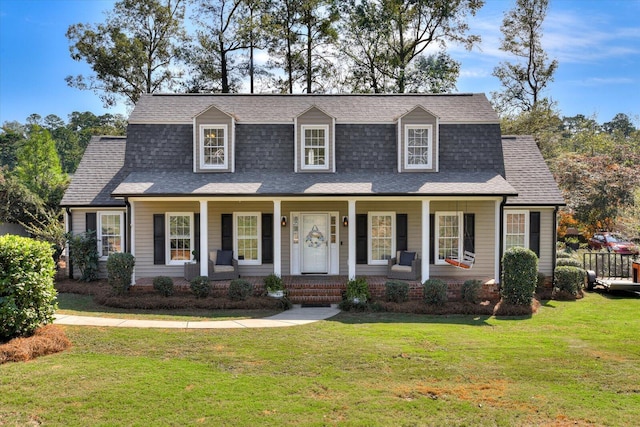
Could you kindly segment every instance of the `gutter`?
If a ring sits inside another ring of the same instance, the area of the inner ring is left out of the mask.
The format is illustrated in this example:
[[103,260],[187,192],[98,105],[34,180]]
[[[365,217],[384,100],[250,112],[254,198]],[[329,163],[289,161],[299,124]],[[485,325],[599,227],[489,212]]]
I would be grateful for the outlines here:
[[126,196],[124,199],[125,207],[126,205],[125,222],[126,222],[124,231],[125,233],[125,253],[131,253],[131,235],[132,225],[131,204]]

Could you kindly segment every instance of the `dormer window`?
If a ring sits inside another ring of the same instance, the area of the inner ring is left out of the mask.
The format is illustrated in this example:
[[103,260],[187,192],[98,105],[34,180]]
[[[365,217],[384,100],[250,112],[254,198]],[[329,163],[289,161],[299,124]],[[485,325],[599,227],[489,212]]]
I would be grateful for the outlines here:
[[433,125],[405,125],[405,144],[404,151],[405,155],[404,164],[404,169],[432,169],[432,163]]
[[329,170],[329,165],[328,157],[329,153],[329,127],[325,125],[317,126],[302,125],[302,141],[301,164],[303,170]]
[[228,166],[228,136],[227,125],[200,125],[200,169],[226,169]]

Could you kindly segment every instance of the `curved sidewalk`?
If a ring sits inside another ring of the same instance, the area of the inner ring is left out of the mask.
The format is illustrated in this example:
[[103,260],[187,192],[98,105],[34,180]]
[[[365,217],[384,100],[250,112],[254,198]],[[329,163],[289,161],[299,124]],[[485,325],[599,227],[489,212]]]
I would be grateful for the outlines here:
[[56,314],[54,323],[61,325],[113,327],[146,328],[189,329],[225,329],[285,327],[308,324],[327,319],[336,315],[341,311],[335,306],[328,308],[306,308],[296,305],[291,309],[266,318],[254,319],[207,321],[172,321],[110,318]]

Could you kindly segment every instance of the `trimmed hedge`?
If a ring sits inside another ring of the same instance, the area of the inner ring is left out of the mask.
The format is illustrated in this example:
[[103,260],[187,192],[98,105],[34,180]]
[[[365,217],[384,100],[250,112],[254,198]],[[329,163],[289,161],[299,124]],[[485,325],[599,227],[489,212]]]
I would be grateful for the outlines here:
[[367,302],[370,298],[370,293],[368,284],[365,278],[360,278],[352,279],[347,282],[346,287],[345,298],[351,301],[357,298],[361,303]]
[[445,304],[447,301],[447,284],[443,281],[439,279],[430,279],[425,281],[423,285],[423,299],[427,304],[440,306]]
[[108,277],[108,282],[116,293],[120,295],[128,292],[131,286],[133,271],[135,264],[135,259],[133,255],[129,253],[113,253],[108,257],[106,265]]
[[52,323],[57,304],[53,278],[55,274],[55,266],[53,258],[53,251],[49,244],[31,239],[17,236],[8,235],[0,237],[0,343],[16,337],[31,336],[40,325]]
[[556,266],[570,266],[580,268],[584,267],[580,261],[573,258],[560,258],[556,260]]
[[172,277],[162,276],[158,276],[153,279],[153,288],[161,294],[166,297],[173,295],[174,291],[174,283]]
[[238,301],[242,301],[248,298],[253,295],[253,284],[244,279],[235,279],[231,281],[228,291],[228,296],[231,300]]
[[503,256],[502,262],[503,266],[501,285],[501,296],[507,303],[515,305],[530,305],[532,301],[535,290],[538,280],[538,258],[532,250],[519,247],[514,247],[507,250]]
[[475,304],[479,302],[479,292],[482,286],[482,281],[477,279],[471,279],[464,282],[461,289],[461,298],[463,301]]
[[579,292],[583,287],[586,280],[586,271],[581,268],[570,266],[559,266],[554,270],[555,276],[555,286],[558,290],[567,292],[575,296],[579,294]]
[[190,281],[190,289],[195,295],[197,299],[206,298],[211,292],[211,286],[209,282],[209,278],[206,276],[197,276]]
[[392,280],[385,283],[385,297],[386,301],[399,303],[408,301],[409,297],[409,284],[405,282],[401,281],[396,281]]

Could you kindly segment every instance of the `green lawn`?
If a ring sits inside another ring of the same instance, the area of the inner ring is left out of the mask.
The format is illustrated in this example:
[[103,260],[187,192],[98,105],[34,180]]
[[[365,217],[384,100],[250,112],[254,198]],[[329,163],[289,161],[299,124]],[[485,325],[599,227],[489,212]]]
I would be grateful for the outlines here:
[[578,302],[547,302],[533,318],[499,318],[479,316],[434,317],[413,315],[345,313],[324,322],[288,328],[196,331],[110,328],[64,327],[74,346],[70,351],[28,362],[0,365],[0,425],[167,425],[319,425],[504,425],[597,425],[636,426],[640,417],[640,297],[591,294]]

